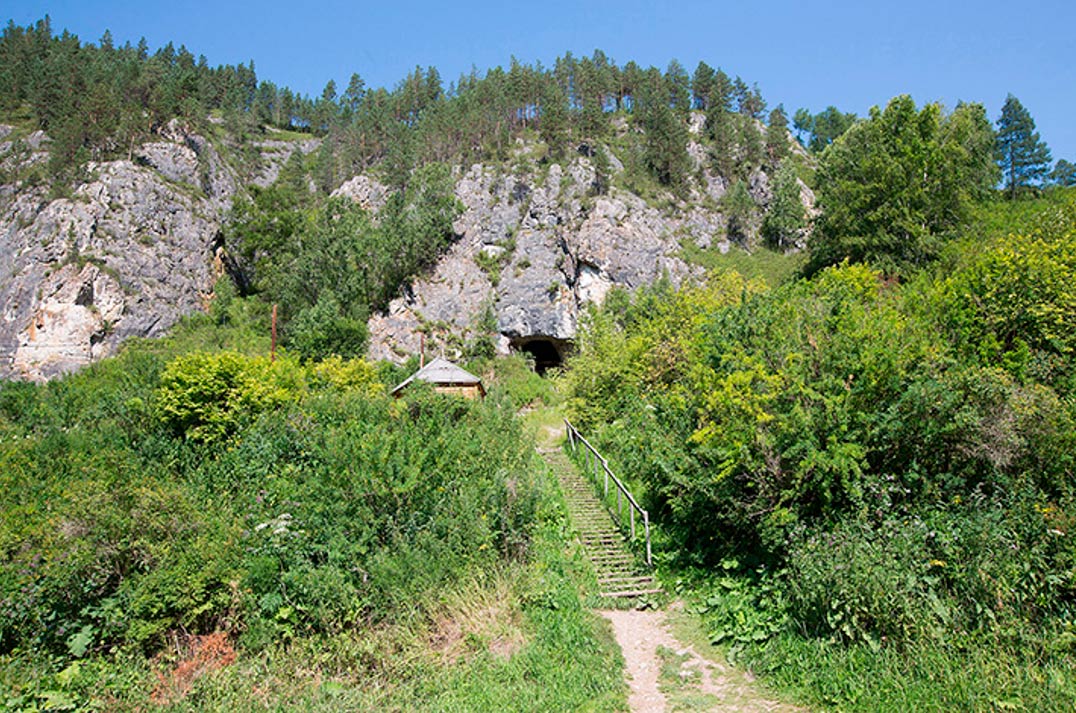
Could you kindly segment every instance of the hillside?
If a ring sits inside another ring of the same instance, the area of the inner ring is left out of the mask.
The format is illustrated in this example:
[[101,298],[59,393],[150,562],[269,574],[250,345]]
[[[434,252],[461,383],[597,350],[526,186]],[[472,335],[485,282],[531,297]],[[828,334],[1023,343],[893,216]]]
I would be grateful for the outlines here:
[[[634,288],[666,275],[674,281],[703,274],[684,256],[762,244],[764,219],[774,201],[774,176],[784,160],[788,174],[810,174],[811,161],[791,136],[780,107],[762,124],[766,105],[757,90],[701,63],[692,78],[674,61],[665,72],[613,63],[598,52],[591,58],[563,57],[552,71],[521,64],[463,78],[446,90],[435,70],[414,73],[392,91],[365,88],[357,78],[339,97],[331,87],[315,102],[256,78],[247,66],[211,68],[185,50],[86,44],[43,23],[5,30],[0,49],[15,59],[0,85],[0,251],[13,267],[0,278],[0,297],[6,318],[0,332],[1,374],[43,380],[111,354],[127,337],[163,335],[182,315],[206,309],[221,276],[228,273],[241,293],[258,292],[268,303],[279,302],[285,342],[290,321],[323,301],[345,322],[368,319],[370,356],[400,360],[418,349],[421,334],[455,352],[476,338],[490,338],[500,353],[528,345],[558,362],[586,304],[596,302],[613,286]],[[330,196],[348,196],[368,215],[370,231],[392,232],[350,257],[345,246],[326,247],[347,270],[367,272],[363,286],[313,283],[284,294],[273,271],[306,259],[297,229],[328,209]],[[804,209],[783,231],[768,231],[765,240],[783,248],[803,247],[813,194],[799,178],[784,180],[782,191]],[[401,199],[408,212],[432,210],[426,224],[403,225],[386,215]]]
[[[213,67],[184,48],[86,43],[44,21],[0,37],[0,294],[0,710],[625,710],[625,669],[646,673],[645,698],[677,708],[793,704],[844,710],[1072,710],[1076,702],[1076,192],[1012,94],[995,123],[980,103],[920,104],[902,94],[860,118],[831,107],[817,115],[769,110],[757,87],[700,63],[694,72],[564,54],[551,69],[515,62],[445,84],[435,68],[413,70],[392,89],[368,88],[359,76],[312,99],[257,78],[252,65]],[[578,475],[603,463],[556,440],[567,416],[646,509],[618,526]],[[489,396],[470,402],[415,381],[396,399],[389,390],[414,372],[423,346],[482,376]],[[622,597],[647,615],[606,617],[592,611]],[[742,677],[724,666],[749,668],[769,690],[736,684]],[[634,619],[647,625],[638,641],[620,640]]]
[[[163,335],[182,315],[206,308],[228,257],[222,236],[233,198],[253,186],[266,185],[291,153],[310,154],[318,140],[296,141],[257,140],[257,170],[236,169],[235,147],[226,140],[213,142],[172,120],[156,139],[135,149],[132,160],[107,161],[88,166],[93,178],[73,188],[70,197],[51,198],[48,185],[8,184],[0,230],[13,268],[0,285],[8,320],[0,334],[0,349],[7,374],[42,379],[75,369],[109,354],[127,337]],[[475,318],[489,305],[494,311],[501,353],[538,342],[552,346],[558,355],[573,337],[584,305],[599,302],[611,287],[636,288],[666,275],[678,283],[685,276],[703,274],[684,259],[683,242],[708,251],[727,251],[738,239],[729,237],[721,201],[730,183],[697,157],[687,199],[658,191],[649,202],[623,184],[624,164],[606,146],[610,187],[597,192],[595,159],[583,155],[562,163],[535,159],[547,148],[539,140],[520,140],[509,163],[453,166],[453,193],[461,205],[447,252],[370,321],[370,357],[399,360],[418,351],[420,332],[453,348],[478,329]],[[376,214],[392,192],[373,175],[362,174],[346,180],[332,191]],[[49,139],[40,133],[29,138],[30,154],[17,156],[16,140],[0,144],[9,175],[20,176],[47,159]],[[760,216],[771,199],[768,174],[759,170],[751,175],[751,197]],[[812,192],[801,184],[805,207],[811,208]],[[688,144],[699,158],[706,153],[701,143]],[[705,123],[698,113],[696,130]]]

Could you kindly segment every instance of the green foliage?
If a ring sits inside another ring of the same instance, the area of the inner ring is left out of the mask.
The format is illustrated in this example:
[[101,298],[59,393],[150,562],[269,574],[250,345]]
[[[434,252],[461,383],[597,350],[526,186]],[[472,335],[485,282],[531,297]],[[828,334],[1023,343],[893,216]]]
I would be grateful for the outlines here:
[[1030,114],[1017,98],[1009,94],[1002,108],[1001,114],[997,122],[997,133],[995,150],[997,162],[1001,170],[1010,198],[1015,198],[1018,192],[1040,182],[1047,174],[1051,160],[1050,151],[1035,129],[1035,123]]
[[[511,402],[494,397],[481,403],[443,397],[418,387],[403,400],[388,399],[371,364],[332,357],[302,366],[293,360],[243,356],[232,351],[170,355],[178,343],[147,342],[130,345],[120,357],[49,385],[10,384],[0,387],[0,597],[6,615],[0,621],[0,679],[25,705],[52,690],[79,705],[109,697],[145,702],[157,681],[141,657],[189,636],[223,630],[249,657],[264,649],[277,657],[291,644],[302,650],[312,641],[368,630],[417,622],[434,610],[438,592],[473,575],[525,560],[548,505]],[[573,612],[562,637],[545,618],[536,628],[554,649],[594,638],[590,624]],[[536,673],[569,687],[599,674],[595,667],[559,679],[530,658],[516,663],[518,676]],[[559,600],[570,595],[575,609],[561,602],[561,612],[579,609],[572,586],[544,580]],[[53,675],[77,659],[85,665],[62,686]],[[371,650],[354,660],[372,656],[391,658],[391,651]],[[560,689],[555,695],[574,701],[580,693]],[[36,655],[49,658],[42,670],[30,665]],[[421,669],[407,673],[419,685]]]
[[745,181],[736,180],[722,198],[722,211],[727,217],[729,237],[746,244],[750,242],[757,210],[757,206],[749,191]]
[[342,308],[330,291],[325,289],[319,297],[317,303],[300,311],[289,325],[287,343],[301,358],[319,360],[334,356],[356,357],[364,353],[368,337],[367,322],[365,311],[359,309],[357,314],[344,314]]
[[[1010,692],[1029,695],[1019,676],[1058,676],[1050,700],[1069,701],[1074,691],[1071,675],[1060,673],[1071,659],[1071,646],[1053,641],[1068,628],[1076,598],[1070,529],[1073,516],[1074,424],[1070,316],[1072,198],[1063,192],[1033,203],[995,203],[975,211],[976,234],[946,247],[944,268],[901,284],[863,265],[842,264],[765,292],[733,290],[724,302],[683,303],[694,290],[650,290],[631,299],[616,294],[585,324],[564,380],[571,416],[641,493],[675,566],[729,567],[702,586],[702,609],[731,654],[790,680],[773,666],[811,665],[827,673],[808,677],[811,695],[842,706],[888,698],[892,708],[903,686],[915,687],[924,701],[940,694],[922,668],[889,666],[925,651],[947,672],[958,672],[962,661],[984,673],[993,669],[980,652],[1000,646],[1001,661],[1037,661],[1022,672],[1001,674],[984,700],[1009,700]],[[845,658],[886,671],[885,696],[866,695],[864,675],[847,688],[837,685]],[[946,672],[947,681],[971,681]]]
[[761,232],[767,243],[775,249],[782,250],[794,246],[801,230],[806,227],[806,211],[801,199],[801,188],[794,167],[790,161],[783,161],[773,178],[772,199],[762,223]]
[[961,269],[939,284],[933,307],[961,349],[989,363],[1003,365],[1021,379],[1031,377],[1052,385],[1066,395],[1073,393],[1073,374],[1069,358],[1076,345],[1074,301],[1072,290],[1076,258],[1073,248],[1076,203],[1070,195],[1059,203],[1051,202],[1035,207],[1020,219],[1034,225],[1030,231],[996,238],[978,249]]
[[1049,178],[1053,185],[1063,187],[1071,187],[1076,186],[1076,165],[1064,159],[1059,159],[1050,173]]
[[496,359],[493,363],[493,374],[490,386],[490,397],[495,398],[504,393],[516,410],[543,405],[551,406],[558,403],[559,397],[549,377],[540,376],[535,372],[532,362],[519,353]]
[[[238,128],[244,124],[237,117],[251,113],[282,126],[290,124],[294,117],[279,110],[269,111],[268,105],[281,101],[277,88],[263,82],[260,89],[252,65],[209,67],[204,57],[197,60],[185,46],[177,49],[170,43],[151,54],[145,44],[114,46],[107,34],[94,46],[65,31],[55,36],[48,17],[24,28],[9,22],[0,39],[0,56],[5,69],[0,75],[0,109],[30,108],[36,128],[46,131],[52,140],[47,169],[58,187],[83,176],[81,168],[85,161],[131,155],[132,149],[175,117],[197,128],[211,111],[223,112]],[[284,90],[294,105],[295,96]]]
[[804,143],[813,153],[820,153],[842,135],[855,124],[858,118],[854,113],[842,113],[835,107],[831,105],[821,112],[813,116],[806,108],[801,108],[796,111],[793,117],[794,128],[800,133],[801,139],[808,138]]
[[857,123],[824,151],[818,173],[818,204],[823,213],[811,245],[813,269],[847,259],[873,262],[890,271],[913,268],[937,257],[940,236],[966,222],[973,201],[981,197],[996,183],[996,171],[991,160],[992,132],[981,105],[960,105],[947,117],[938,105],[927,105],[917,111],[911,97],[903,96],[892,99],[884,110],[873,108],[869,120]]
[[[680,66],[670,64],[670,71],[673,76],[672,89],[667,90],[666,83],[657,71],[652,69],[646,74],[643,85],[640,89],[635,109],[639,117],[639,124],[644,130],[646,139],[644,158],[646,166],[659,183],[677,190],[682,190],[690,167],[690,159],[687,153],[687,132],[683,118],[687,108],[687,75]],[[668,92],[673,93],[673,105],[670,106]]]
[[681,256],[689,263],[701,266],[709,271],[724,272],[735,272],[750,280],[761,280],[771,287],[775,287],[796,276],[800,270],[805,256],[801,253],[781,253],[762,246],[749,252],[741,248],[734,246],[724,253],[714,246],[704,249],[687,238],[681,241]]
[[789,155],[790,151],[788,132],[788,119],[783,107],[779,105],[770,114],[765,136],[766,153],[770,166],[777,167]]
[[209,445],[218,445],[247,425],[260,413],[282,405],[295,396],[294,366],[286,363],[273,364],[266,358],[246,358],[234,352],[206,353],[197,352],[177,359],[167,365],[161,376],[161,384],[155,395],[156,408],[161,421],[177,435]]
[[265,189],[253,189],[250,198],[237,197],[224,230],[226,247],[232,260],[231,274],[240,292],[257,295],[267,304],[279,304],[284,342],[304,358],[323,358],[331,354],[346,356],[362,353],[367,337],[365,323],[369,312],[385,308],[403,284],[435,261],[455,237],[451,224],[461,208],[452,193],[452,183],[447,166],[432,163],[413,172],[405,189],[393,193],[375,219],[348,198],[331,198],[311,208],[299,208],[300,194],[284,181]]
[[754,572],[742,573],[740,563],[734,559],[725,559],[720,564],[721,574],[709,576],[701,591],[695,591],[700,601],[694,610],[705,618],[711,644],[729,645],[728,657],[733,660],[745,646],[761,643],[786,630],[788,623],[788,607],[783,590],[763,567]]

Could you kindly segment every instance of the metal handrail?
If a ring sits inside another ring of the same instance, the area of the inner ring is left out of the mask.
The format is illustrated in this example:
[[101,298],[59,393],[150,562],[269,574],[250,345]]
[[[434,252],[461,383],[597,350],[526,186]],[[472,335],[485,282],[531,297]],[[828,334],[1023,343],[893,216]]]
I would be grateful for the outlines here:
[[609,481],[612,480],[617,490],[617,519],[623,527],[622,508],[622,498],[629,504],[628,508],[630,524],[630,537],[633,542],[636,534],[635,513],[638,512],[642,519],[645,537],[646,557],[646,564],[652,567],[652,559],[649,515],[647,511],[640,507],[628,489],[615,475],[609,467],[608,462],[578,430],[569,420],[565,418],[566,431],[573,455],[577,450],[577,444],[582,443],[586,448],[583,453],[585,468],[588,473],[592,472],[596,476],[599,463],[604,473],[603,497],[609,497]]

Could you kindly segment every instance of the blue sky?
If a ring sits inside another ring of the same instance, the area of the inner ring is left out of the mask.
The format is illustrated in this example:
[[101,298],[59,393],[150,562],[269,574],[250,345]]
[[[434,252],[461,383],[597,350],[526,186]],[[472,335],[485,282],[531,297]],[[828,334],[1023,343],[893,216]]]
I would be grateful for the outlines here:
[[446,83],[473,67],[507,66],[511,57],[548,66],[565,51],[588,56],[597,47],[617,61],[664,67],[674,57],[691,71],[700,59],[757,84],[771,106],[782,102],[790,113],[800,106],[817,112],[829,104],[860,114],[898,94],[910,93],[918,103],[940,101],[951,108],[958,100],[983,102],[994,121],[1008,92],[1014,93],[1031,112],[1054,157],[1076,161],[1076,4],[1073,0],[952,2],[948,0],[892,2],[841,1],[700,2],[540,0],[532,3],[392,1],[254,2],[139,2],[131,0],[58,0],[47,3],[16,0],[6,16],[22,26],[49,14],[57,31],[66,28],[85,41],[95,41],[109,28],[118,44],[145,36],[153,49],[171,40],[207,57],[211,64],[254,61],[258,76],[315,96],[330,78],[342,88],[356,71],[372,86],[392,86],[416,65],[437,67]]

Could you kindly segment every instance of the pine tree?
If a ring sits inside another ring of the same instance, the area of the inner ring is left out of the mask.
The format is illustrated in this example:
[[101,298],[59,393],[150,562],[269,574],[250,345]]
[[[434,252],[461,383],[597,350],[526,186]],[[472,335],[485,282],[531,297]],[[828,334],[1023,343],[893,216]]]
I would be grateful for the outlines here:
[[561,160],[565,153],[568,142],[568,116],[567,101],[558,83],[550,78],[545,80],[542,93],[539,121],[539,134],[546,143],[551,157],[555,160]]
[[691,84],[693,99],[693,107],[704,111],[708,109],[711,103],[714,90],[715,78],[715,73],[713,69],[704,62],[700,61],[693,76]]
[[771,166],[777,167],[789,153],[788,132],[788,119],[782,104],[770,112],[765,138],[766,150]]
[[644,159],[647,167],[662,185],[669,186],[677,190],[682,189],[690,167],[690,159],[687,153],[687,131],[681,116],[670,106],[667,82],[655,68],[647,72],[645,83],[639,93],[637,115],[645,133],[645,150]]
[[769,244],[776,249],[784,250],[792,246],[798,233],[806,224],[804,207],[801,198],[800,186],[794,169],[790,161],[783,161],[773,179],[773,197],[762,224],[761,232]]
[[756,204],[748,189],[746,182],[739,180],[734,183],[722,198],[722,207],[727,217],[727,231],[728,237],[739,240],[745,244],[750,240],[751,225],[756,209]]
[[1002,171],[1010,198],[1015,198],[1019,189],[1029,187],[1035,183],[1041,181],[1049,169],[1051,160],[1050,151],[1035,129],[1035,123],[1030,114],[1013,94],[1009,94],[997,122],[996,159]]
[[1064,159],[1059,159],[1049,176],[1052,183],[1058,186],[1067,187],[1076,186],[1076,165]]

